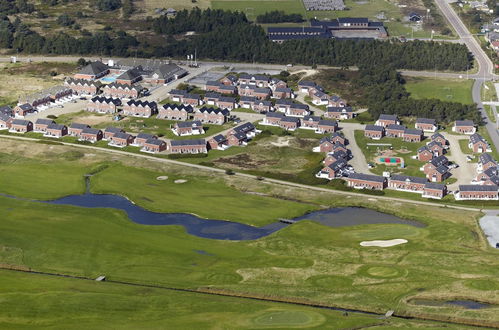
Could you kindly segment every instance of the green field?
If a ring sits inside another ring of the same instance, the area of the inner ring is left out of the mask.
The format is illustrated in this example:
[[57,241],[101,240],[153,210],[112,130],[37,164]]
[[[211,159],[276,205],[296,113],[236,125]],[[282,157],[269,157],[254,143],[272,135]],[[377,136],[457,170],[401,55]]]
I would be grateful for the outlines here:
[[345,328],[377,326],[392,327],[439,327],[445,324],[411,320],[395,319],[381,320],[374,316],[351,313],[343,316],[343,312],[274,303],[263,302],[234,298],[173,291],[154,288],[135,287],[111,283],[98,283],[90,281],[62,278],[0,270],[0,285],[4,288],[0,294],[4,306],[0,311],[0,327],[14,329],[28,327],[32,328],[111,329],[147,329],[170,328],[182,329],[231,328],[313,328],[322,327]]
[[[447,319],[454,321],[499,324],[499,299],[496,288],[499,262],[497,251],[489,247],[477,225],[478,212],[391,202],[363,196],[346,196],[278,185],[237,176],[210,173],[200,169],[196,174],[182,166],[165,164],[92,150],[79,155],[73,154],[70,147],[1,140],[0,146],[5,152],[18,151],[15,162],[9,155],[0,157],[0,170],[18,169],[10,174],[14,179],[0,182],[0,192],[30,198],[41,198],[59,194],[82,193],[82,173],[95,172],[91,180],[91,191],[122,194],[141,206],[157,211],[197,213],[206,217],[224,218],[261,225],[279,217],[294,215],[319,207],[354,205],[373,208],[424,223],[426,227],[381,224],[334,228],[307,221],[300,222],[256,241],[230,241],[203,239],[189,235],[180,226],[148,226],[132,223],[123,212],[112,209],[94,209],[46,204],[0,196],[0,262],[1,266],[83,276],[94,278],[103,274],[110,280],[219,292],[363,309],[383,313],[391,309],[402,315]],[[72,327],[79,318],[81,326],[97,324],[104,318],[110,322],[132,311],[138,314],[129,320],[131,327],[145,318],[144,327],[153,327],[173,313],[173,325],[184,328],[229,322],[234,327],[323,327],[330,320],[325,311],[300,311],[290,317],[289,308],[269,307],[248,307],[245,301],[224,309],[224,301],[197,317],[189,315],[203,307],[201,301],[176,296],[160,297],[153,289],[123,288],[103,283],[83,287],[68,280],[68,284],[36,282],[16,276],[16,283],[5,285],[0,297],[8,306],[0,311],[0,324],[23,326],[37,317],[42,326]],[[413,305],[407,302],[414,298],[429,299],[468,299],[492,303],[492,307],[480,310],[466,310],[458,307]],[[359,242],[365,240],[406,238],[410,243],[386,249],[360,247]],[[20,179],[38,162],[44,170],[39,173],[40,182],[30,191],[30,181]],[[337,319],[332,328],[362,326],[364,321]],[[60,166],[76,168],[75,174],[56,172]],[[189,180],[183,187],[171,182],[178,177]],[[170,306],[166,301],[177,301],[183,313]],[[417,326],[404,323],[389,323],[384,326]],[[61,319],[64,310],[76,317]],[[38,309],[25,306],[43,306],[42,312],[29,313]],[[155,180],[160,175],[170,176],[166,181]],[[62,188],[52,183],[64,181],[67,186]],[[164,313],[153,313],[160,306]],[[144,307],[144,299],[152,303]],[[6,274],[1,281],[10,281]]]
[[211,8],[245,12],[247,16],[250,20],[254,20],[258,15],[275,10],[284,11],[288,13],[297,13],[301,14],[305,17],[307,17],[305,9],[301,0],[230,0],[211,0]]
[[419,99],[433,98],[444,101],[457,102],[465,104],[473,104],[471,91],[472,91],[473,80],[463,80],[422,78],[406,78],[407,83],[405,84],[406,90],[410,93],[412,98]]

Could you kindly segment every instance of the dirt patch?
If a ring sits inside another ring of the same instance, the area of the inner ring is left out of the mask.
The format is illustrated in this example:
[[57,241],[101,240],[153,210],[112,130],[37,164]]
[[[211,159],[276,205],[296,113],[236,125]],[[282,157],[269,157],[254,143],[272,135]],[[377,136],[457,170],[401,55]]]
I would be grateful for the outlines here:
[[271,144],[278,147],[282,147],[289,146],[290,144],[291,138],[289,137],[279,137],[276,142],[271,142]]
[[90,125],[97,125],[103,123],[110,122],[112,121],[109,117],[105,116],[91,115],[87,115],[89,116],[80,117],[77,119],[79,123]]

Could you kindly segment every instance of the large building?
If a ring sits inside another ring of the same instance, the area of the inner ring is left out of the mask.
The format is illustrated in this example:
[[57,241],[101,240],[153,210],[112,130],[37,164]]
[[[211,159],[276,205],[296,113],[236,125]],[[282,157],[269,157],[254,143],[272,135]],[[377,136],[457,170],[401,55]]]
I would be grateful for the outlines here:
[[351,18],[345,17],[328,21],[310,20],[311,27],[268,27],[267,34],[270,40],[281,43],[287,40],[297,39],[320,38],[355,39],[373,39],[386,38],[388,34],[382,22],[375,22],[371,21],[367,18]]

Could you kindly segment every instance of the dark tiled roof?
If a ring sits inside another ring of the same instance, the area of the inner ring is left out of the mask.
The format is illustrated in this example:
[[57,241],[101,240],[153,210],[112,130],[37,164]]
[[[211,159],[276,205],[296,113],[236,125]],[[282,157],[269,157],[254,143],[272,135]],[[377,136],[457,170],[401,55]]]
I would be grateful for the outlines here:
[[82,134],[90,134],[97,135],[101,130],[93,128],[85,128],[82,130]]
[[60,124],[52,123],[47,126],[47,129],[51,129],[62,130],[67,126]]
[[105,132],[118,133],[122,132],[124,131],[120,128],[116,127],[107,127],[105,130]]
[[73,123],[70,126],[70,128],[80,129],[84,129],[89,128],[89,125],[85,124]]
[[211,138],[214,140],[218,143],[221,143],[226,141],[227,140],[225,136],[221,134],[219,134]]
[[285,122],[298,123],[296,124],[300,123],[300,119],[295,117],[283,117],[281,120],[281,122]]
[[335,121],[331,120],[320,120],[318,124],[320,126],[332,126],[337,127],[338,125],[339,124]]
[[408,182],[409,181],[414,183],[423,184],[427,183],[427,179],[425,178],[411,176],[399,175],[394,175],[389,179],[392,180],[397,181]]
[[339,113],[344,112],[350,113],[348,112],[353,112],[353,109],[350,107],[327,107],[327,112],[334,112],[332,113],[341,112]]
[[379,119],[382,120],[392,120],[397,121],[398,119],[399,118],[395,115],[384,114],[380,114]]
[[366,174],[358,173],[354,173],[349,176],[349,179],[354,179],[359,180],[370,181],[375,182],[382,183],[387,179],[383,177],[382,176]]
[[181,128],[196,127],[202,127],[202,123],[199,121],[187,121],[185,122],[178,122],[176,123],[177,127]]
[[423,118],[417,118],[416,123],[416,124],[420,123],[421,124],[427,124],[436,125],[436,121],[435,119]]
[[206,141],[203,139],[193,139],[191,140],[171,140],[170,142],[172,146],[182,146],[201,145],[206,145]]
[[475,126],[474,122],[470,120],[460,120],[462,121],[457,121],[455,122],[455,126]]
[[496,185],[459,185],[459,191],[466,191],[479,192],[484,191],[488,192],[493,191],[498,191],[498,186]]
[[389,124],[388,126],[387,124],[386,130],[398,130],[405,131],[406,129],[406,127],[402,125],[393,124]]
[[12,123],[14,125],[21,125],[25,126],[29,125],[30,121],[28,120],[14,119]]
[[385,129],[381,126],[380,126],[369,124],[370,125],[366,125],[365,130],[368,131],[374,131],[383,132],[384,130]]
[[238,132],[242,132],[246,134],[248,132],[255,130],[255,126],[251,123],[247,122],[249,123],[245,123],[234,128],[233,131]]
[[160,146],[166,143],[165,141],[155,138],[149,138],[151,139],[147,139],[145,143],[148,144],[150,144]]
[[91,75],[97,75],[109,69],[109,67],[103,63],[99,61],[95,61],[87,65],[79,72],[80,74]]
[[405,129],[404,134],[411,135],[417,135],[419,136],[423,134],[422,130],[418,129]]
[[485,164],[491,162],[497,163],[495,159],[488,153],[483,153],[482,155],[481,153],[479,157],[480,163]]
[[55,122],[51,119],[44,119],[40,118],[36,120],[35,124],[40,125],[49,125]]
[[148,140],[149,139],[153,139],[157,138],[153,135],[145,133],[139,133],[137,136],[138,139],[144,139]]
[[116,132],[113,137],[113,138],[124,139],[128,140],[128,139],[133,136],[132,135],[124,132]]

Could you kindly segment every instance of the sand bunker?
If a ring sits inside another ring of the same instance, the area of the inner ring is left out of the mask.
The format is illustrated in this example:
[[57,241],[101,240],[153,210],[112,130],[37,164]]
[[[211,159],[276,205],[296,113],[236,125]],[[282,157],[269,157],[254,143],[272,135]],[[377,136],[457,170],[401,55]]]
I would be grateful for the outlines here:
[[179,179],[177,180],[175,180],[174,183],[179,184],[187,182],[187,180]]
[[156,179],[161,181],[169,179],[168,178],[168,176],[158,176]]
[[395,246],[400,244],[404,244],[408,242],[406,239],[394,239],[390,240],[384,240],[364,241],[359,244],[364,247],[388,247]]

